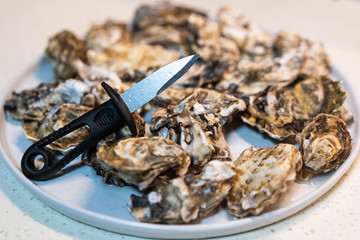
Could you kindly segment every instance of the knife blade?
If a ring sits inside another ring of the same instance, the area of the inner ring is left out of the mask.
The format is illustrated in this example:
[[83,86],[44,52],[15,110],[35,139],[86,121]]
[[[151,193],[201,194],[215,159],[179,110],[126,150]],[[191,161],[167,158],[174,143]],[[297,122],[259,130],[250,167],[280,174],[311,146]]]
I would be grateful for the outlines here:
[[[62,128],[41,139],[30,146],[25,152],[21,161],[21,167],[24,174],[29,179],[42,181],[51,178],[73,160],[86,150],[96,145],[102,139],[119,129],[126,124],[133,135],[137,134],[136,125],[131,114],[162,92],[182,76],[196,61],[200,56],[196,54],[175,61],[161,68],[142,80],[120,95],[105,82],[101,84],[111,98],[104,103],[74,120]],[[46,146],[83,126],[88,126],[90,129],[90,135],[78,145],[59,160],[56,158],[55,154],[48,150]],[[37,167],[35,163],[39,161],[43,163],[41,167]]]

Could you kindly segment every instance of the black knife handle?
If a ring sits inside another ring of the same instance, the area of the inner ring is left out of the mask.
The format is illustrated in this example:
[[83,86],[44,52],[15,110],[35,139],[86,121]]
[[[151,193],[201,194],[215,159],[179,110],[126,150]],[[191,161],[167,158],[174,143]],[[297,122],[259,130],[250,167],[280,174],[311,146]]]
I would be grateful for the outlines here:
[[[132,135],[137,135],[137,130],[136,125],[132,116],[129,110],[119,94],[107,84],[103,81],[102,85],[110,97],[110,100],[104,103],[98,107],[86,113],[62,128],[50,134],[44,138],[36,142],[27,149],[22,157],[21,166],[24,175],[30,179],[40,181],[49,179],[86,150],[96,145],[99,141],[120,128],[126,124],[130,129]],[[84,126],[88,126],[90,129],[90,135],[78,145],[59,160],[57,158],[52,152],[45,148],[48,145],[60,138]],[[34,164],[38,160],[43,162],[43,166],[38,168]]]

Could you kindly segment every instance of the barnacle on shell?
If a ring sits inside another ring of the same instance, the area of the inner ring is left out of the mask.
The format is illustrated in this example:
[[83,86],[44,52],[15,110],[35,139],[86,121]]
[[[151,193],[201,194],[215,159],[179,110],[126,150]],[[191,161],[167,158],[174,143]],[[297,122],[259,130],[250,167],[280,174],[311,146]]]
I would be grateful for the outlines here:
[[300,151],[302,155],[304,164],[300,176],[302,180],[307,180],[315,174],[326,173],[337,168],[340,164],[346,160],[352,148],[351,141],[351,137],[344,122],[338,117],[328,114],[319,114],[311,123],[304,128],[301,134],[299,145]]
[[234,162],[237,173],[233,181],[234,185],[227,196],[227,204],[229,213],[239,217],[245,217],[249,215],[258,215],[268,206],[276,202],[282,193],[286,192],[296,179],[296,172],[300,170],[302,166],[302,162],[301,155],[294,145],[288,144],[280,144],[273,147],[261,148],[250,147],[242,152],[238,159]]

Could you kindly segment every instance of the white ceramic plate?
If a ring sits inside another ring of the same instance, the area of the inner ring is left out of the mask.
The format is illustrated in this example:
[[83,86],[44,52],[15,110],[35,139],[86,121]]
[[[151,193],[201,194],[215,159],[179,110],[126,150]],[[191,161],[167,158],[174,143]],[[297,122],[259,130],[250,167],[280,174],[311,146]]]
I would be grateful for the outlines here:
[[[14,121],[9,117],[5,115],[2,106],[0,113],[0,146],[6,163],[18,179],[40,199],[55,209],[70,217],[93,226],[120,233],[139,236],[161,238],[198,238],[222,236],[241,232],[264,226],[285,218],[293,214],[309,205],[332,187],[350,167],[356,157],[359,147],[359,118],[358,103],[350,86],[346,79],[343,86],[351,95],[346,102],[346,106],[353,112],[357,121],[349,129],[353,139],[353,150],[349,157],[337,170],[325,175],[316,177],[309,181],[305,182],[297,180],[288,192],[282,196],[278,202],[261,215],[242,219],[237,219],[227,213],[226,208],[220,208],[216,214],[203,220],[199,223],[183,225],[172,225],[141,223],[129,214],[126,207],[127,202],[131,194],[136,192],[133,188],[129,187],[120,188],[104,184],[100,178],[91,167],[85,166],[78,160],[71,164],[70,169],[67,173],[52,180],[41,182],[33,182],[27,179],[21,172],[20,165],[22,154],[32,144],[25,137],[21,127],[21,123]],[[17,91],[36,86],[41,82],[51,82],[54,78],[51,67],[45,59],[41,59],[15,79],[3,93],[0,98],[0,107],[10,96],[12,91]],[[275,142],[266,136],[242,124],[240,120],[238,124],[233,125],[226,135],[232,153],[235,158],[246,148],[250,146],[261,147],[274,146]],[[335,70],[332,77],[344,80],[343,76]]]

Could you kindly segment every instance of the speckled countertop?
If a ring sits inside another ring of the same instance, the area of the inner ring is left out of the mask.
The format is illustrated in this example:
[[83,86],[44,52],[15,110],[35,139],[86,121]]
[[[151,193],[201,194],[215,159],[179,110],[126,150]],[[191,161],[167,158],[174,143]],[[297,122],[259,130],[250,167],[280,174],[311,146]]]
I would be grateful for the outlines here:
[[[62,29],[66,28],[82,34],[92,23],[102,21],[110,18],[124,20],[130,19],[134,8],[143,1],[132,0],[128,1],[111,0],[99,1],[92,0],[82,1],[63,0],[59,1],[47,1],[43,0],[23,1],[16,0],[10,1],[0,0],[0,90],[42,54],[49,36]],[[345,74],[353,87],[360,90],[360,28],[360,1],[356,0],[304,0],[300,1],[284,0],[263,1],[259,0],[247,1],[243,0],[201,1],[182,0],[181,2],[200,7],[213,13],[220,5],[229,5],[243,10],[249,18],[269,29],[288,29],[309,38],[323,41],[333,61]],[[332,189],[312,204],[296,214],[281,221],[259,229],[244,233],[221,238],[220,239],[360,239],[360,163],[359,154],[351,168]],[[6,167],[2,155],[0,158],[0,239],[88,239],[140,239],[98,229],[73,220],[54,210],[40,201],[21,184]]]

